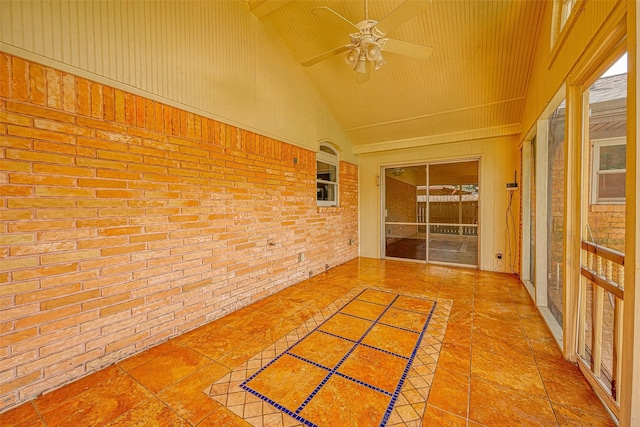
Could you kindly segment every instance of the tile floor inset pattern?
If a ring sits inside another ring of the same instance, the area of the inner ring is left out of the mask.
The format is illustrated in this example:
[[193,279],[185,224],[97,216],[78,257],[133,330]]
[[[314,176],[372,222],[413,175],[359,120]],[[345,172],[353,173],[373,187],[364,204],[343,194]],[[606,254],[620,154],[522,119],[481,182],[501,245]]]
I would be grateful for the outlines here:
[[372,288],[367,288],[347,295],[279,341],[205,390],[207,394],[253,425],[258,426],[268,425],[321,427],[338,425],[369,426],[419,425],[423,415],[450,308],[450,301],[436,301],[417,296],[403,295]]

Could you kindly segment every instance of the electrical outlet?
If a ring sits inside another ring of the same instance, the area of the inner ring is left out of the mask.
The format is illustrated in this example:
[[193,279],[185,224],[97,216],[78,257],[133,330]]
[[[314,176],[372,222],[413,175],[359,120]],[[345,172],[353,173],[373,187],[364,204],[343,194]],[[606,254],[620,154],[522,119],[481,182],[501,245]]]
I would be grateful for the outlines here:
[[304,253],[299,253],[298,256],[298,262],[303,262],[305,260],[305,256]]

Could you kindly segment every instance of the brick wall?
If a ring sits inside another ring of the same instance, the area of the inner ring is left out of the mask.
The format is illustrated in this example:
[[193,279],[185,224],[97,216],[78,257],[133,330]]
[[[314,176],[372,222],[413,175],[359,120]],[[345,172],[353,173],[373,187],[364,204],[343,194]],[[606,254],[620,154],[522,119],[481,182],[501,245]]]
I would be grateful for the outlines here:
[[[0,52],[0,231],[0,411],[204,323],[297,282],[357,256],[357,165],[340,162],[340,208],[317,208],[315,200],[315,154],[316,153]],[[306,260],[297,262],[302,251]]]
[[[626,204],[608,204],[604,203],[596,204],[590,201],[588,215],[589,237],[594,242],[599,245],[603,246],[625,253]],[[592,181],[593,179],[593,146],[589,151],[589,168],[590,186],[589,190],[591,193],[593,185],[598,185]],[[599,133],[603,137],[611,137],[611,133],[607,134]]]
[[547,285],[548,307],[561,327],[563,324],[563,313],[564,264],[563,260],[565,236],[564,226],[565,222],[565,180],[564,167],[565,155],[564,151],[565,117],[563,113],[549,120],[548,170],[538,172],[547,174],[549,191],[547,195],[548,199],[547,230],[548,244],[547,275]]

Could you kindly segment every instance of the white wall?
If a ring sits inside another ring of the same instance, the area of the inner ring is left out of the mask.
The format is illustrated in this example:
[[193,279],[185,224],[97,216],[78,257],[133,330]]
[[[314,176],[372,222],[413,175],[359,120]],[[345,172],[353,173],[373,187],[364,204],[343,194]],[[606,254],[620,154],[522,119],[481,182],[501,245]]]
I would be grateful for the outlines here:
[[[380,209],[381,195],[377,180],[381,166],[416,163],[421,162],[480,158],[480,210],[479,214],[480,232],[479,249],[480,255],[479,268],[483,270],[509,272],[508,261],[510,254],[506,252],[505,230],[506,226],[506,213],[508,198],[506,183],[513,181],[515,171],[518,167],[518,155],[517,136],[421,147],[389,152],[372,153],[360,155],[360,255],[364,257],[380,258]],[[519,190],[514,196],[513,212],[517,225],[519,206]],[[496,259],[497,250],[502,250],[505,255],[501,268]],[[516,253],[517,248],[513,240],[510,248]]]
[[20,1],[0,0],[0,50],[169,104],[296,145],[316,150],[319,141],[329,139],[341,147],[343,160],[354,162],[351,144],[275,35],[250,12],[245,1],[166,1],[102,0],[77,2],[40,0]]

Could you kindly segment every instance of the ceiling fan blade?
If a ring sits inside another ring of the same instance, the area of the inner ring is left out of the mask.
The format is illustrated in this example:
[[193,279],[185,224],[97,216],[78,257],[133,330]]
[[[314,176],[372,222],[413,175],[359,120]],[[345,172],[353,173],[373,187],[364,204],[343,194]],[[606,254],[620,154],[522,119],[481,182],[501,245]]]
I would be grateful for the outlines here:
[[335,26],[341,28],[345,32],[349,34],[355,32],[359,32],[359,28],[354,24],[344,17],[339,14],[333,10],[325,6],[320,6],[322,7],[317,7],[312,10],[312,13],[318,17]]
[[341,46],[326,52],[320,55],[310,59],[300,64],[304,67],[308,67],[324,60],[333,56],[337,55],[350,49],[352,47],[347,45]]
[[371,69],[370,66],[369,61],[365,61],[365,73],[356,73],[356,80],[358,84],[367,82],[370,78],[370,73]]
[[385,44],[383,50],[385,52],[389,52],[406,56],[412,57],[423,60],[428,58],[432,55],[434,50],[433,47],[412,43],[395,39],[388,39]]
[[376,25],[376,28],[383,33],[387,34],[394,29],[417,15],[430,4],[428,0],[407,0],[391,12]]

